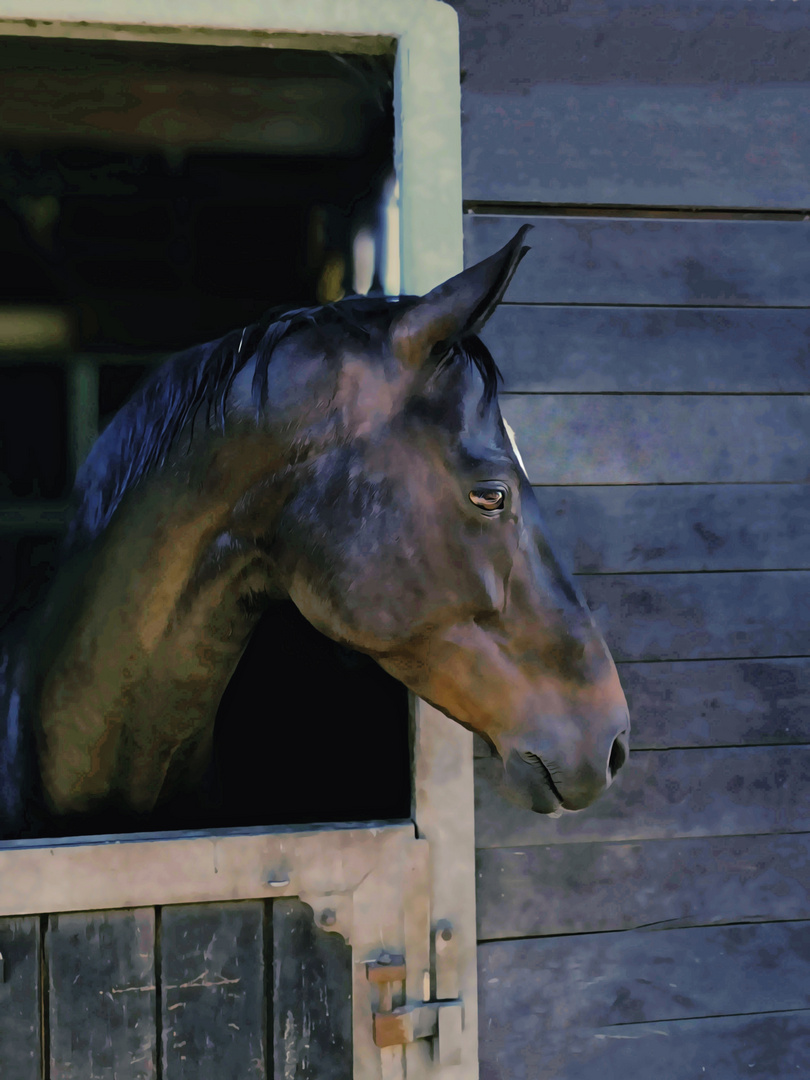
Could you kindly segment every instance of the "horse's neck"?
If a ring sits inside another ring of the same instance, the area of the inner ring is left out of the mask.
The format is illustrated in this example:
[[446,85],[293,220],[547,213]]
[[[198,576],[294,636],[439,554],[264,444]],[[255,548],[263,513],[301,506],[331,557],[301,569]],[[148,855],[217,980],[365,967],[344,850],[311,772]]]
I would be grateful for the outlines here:
[[191,784],[201,777],[209,757],[217,706],[247,641],[256,617],[248,614],[242,601],[247,592],[263,592],[269,585],[268,566],[255,547],[231,534],[233,493],[211,488],[201,495],[199,486],[164,475],[123,502],[103,537],[58,579],[46,614],[47,626],[42,642],[37,717],[41,776],[48,803],[58,813],[80,812],[114,802],[128,810],[147,811],[175,785],[175,773]]

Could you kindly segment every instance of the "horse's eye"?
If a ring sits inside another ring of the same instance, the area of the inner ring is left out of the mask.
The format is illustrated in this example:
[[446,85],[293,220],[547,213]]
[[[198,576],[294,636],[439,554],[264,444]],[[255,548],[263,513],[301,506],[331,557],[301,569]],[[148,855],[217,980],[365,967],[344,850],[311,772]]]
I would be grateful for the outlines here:
[[476,506],[481,509],[490,512],[501,510],[505,504],[505,495],[503,491],[495,488],[478,488],[472,490],[469,494],[470,501]]

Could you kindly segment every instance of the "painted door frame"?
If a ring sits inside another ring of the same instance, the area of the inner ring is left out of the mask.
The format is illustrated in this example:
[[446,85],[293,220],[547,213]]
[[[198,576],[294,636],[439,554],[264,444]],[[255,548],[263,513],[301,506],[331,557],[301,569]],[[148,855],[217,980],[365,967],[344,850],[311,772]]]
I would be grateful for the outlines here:
[[[459,1080],[477,1080],[477,1003],[472,735],[418,699],[412,697],[413,779],[412,823],[396,824],[217,831],[205,833],[76,839],[35,844],[16,842],[0,845],[0,915],[68,911],[287,895],[356,895],[333,858],[328,861],[335,879],[331,886],[316,865],[332,851],[365,851],[376,846],[384,863],[388,849],[410,838],[410,868],[400,882],[427,881],[427,919],[452,923],[459,998],[463,1000],[462,1063],[436,1074]],[[395,52],[395,167],[399,184],[401,292],[423,293],[463,268],[459,54],[458,20],[453,8],[436,0],[208,0],[13,0],[0,0],[0,35],[305,49],[373,53]],[[409,885],[400,901],[414,909],[405,920],[405,936],[422,901]],[[292,872],[284,882],[276,865],[286,846]],[[407,1051],[409,1074],[418,1075],[417,1058]],[[294,874],[308,873],[319,881],[296,881]],[[357,939],[359,923],[353,918],[353,938]]]

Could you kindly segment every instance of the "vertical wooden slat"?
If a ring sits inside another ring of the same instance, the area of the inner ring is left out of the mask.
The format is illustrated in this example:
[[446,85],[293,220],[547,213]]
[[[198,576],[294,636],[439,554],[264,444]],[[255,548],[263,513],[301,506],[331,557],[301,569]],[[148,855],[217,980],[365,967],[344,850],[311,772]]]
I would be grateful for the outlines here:
[[275,1076],[279,1080],[351,1080],[353,1075],[352,1048],[352,949],[339,935],[321,930],[314,922],[312,910],[296,898],[273,901],[273,1033]]
[[22,918],[0,918],[0,953],[2,960],[0,967],[0,1077],[4,1080],[40,1080],[40,991],[39,952],[40,942],[39,919],[36,915]]
[[[431,978],[431,933],[429,844],[424,840],[414,840],[410,846],[404,862],[404,877],[402,897],[405,936],[406,980],[405,990],[408,1003],[415,1003],[430,1000],[432,995]],[[432,1046],[428,1040],[421,1039],[405,1047],[406,1074],[409,1080],[420,1080],[429,1076],[432,1070]]]
[[50,915],[45,943],[45,954],[48,971],[50,1080],[153,1080],[156,1066],[154,948],[154,911],[150,908]]
[[266,1078],[264,1004],[265,984],[263,905],[262,901],[170,906],[161,909],[161,995],[163,1080],[225,1080],[232,1077],[242,1080]]

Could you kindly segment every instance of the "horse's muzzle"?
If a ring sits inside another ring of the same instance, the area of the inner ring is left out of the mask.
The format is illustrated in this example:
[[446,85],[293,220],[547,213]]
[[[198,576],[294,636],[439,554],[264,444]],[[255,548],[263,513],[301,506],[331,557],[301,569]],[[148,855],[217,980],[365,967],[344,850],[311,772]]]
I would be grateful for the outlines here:
[[549,814],[561,809],[574,811],[586,808],[606,791],[627,759],[629,752],[629,725],[626,721],[610,741],[608,745],[565,761],[559,761],[546,754],[529,749],[511,748],[503,758],[505,787],[503,792],[510,800],[538,813]]

